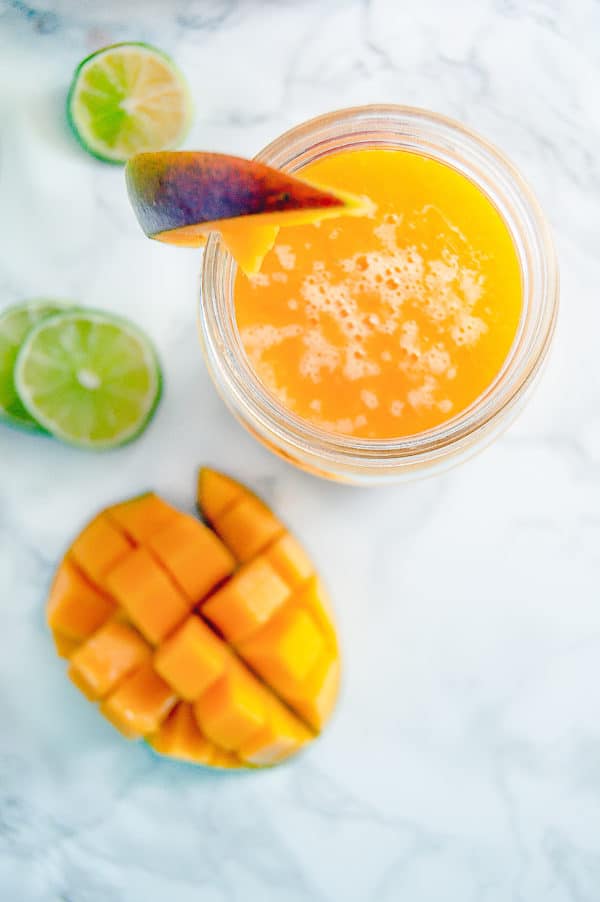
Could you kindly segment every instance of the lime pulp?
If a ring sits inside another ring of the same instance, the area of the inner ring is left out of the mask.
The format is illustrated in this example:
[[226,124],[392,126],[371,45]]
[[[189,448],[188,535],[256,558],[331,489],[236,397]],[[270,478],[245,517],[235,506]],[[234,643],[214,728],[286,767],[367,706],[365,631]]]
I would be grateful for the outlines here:
[[34,298],[6,309],[0,313],[0,419],[20,428],[39,431],[40,427],[23,405],[17,393],[14,382],[14,369],[19,349],[29,331],[42,320],[68,307],[67,302],[52,299]]
[[168,149],[178,146],[189,128],[192,114],[192,105],[186,81],[171,59],[161,51],[147,44],[131,42],[112,45],[102,49],[83,60],[74,74],[67,101],[67,116],[75,135],[86,150],[100,159],[116,163],[124,162],[135,153]]
[[136,438],[144,429],[153,415],[161,395],[162,379],[157,356],[149,339],[136,327],[126,320],[99,311],[75,310],[61,313],[44,320],[29,333],[18,354],[15,369],[15,385],[25,409],[44,429],[67,443],[91,449],[107,449],[122,445]]

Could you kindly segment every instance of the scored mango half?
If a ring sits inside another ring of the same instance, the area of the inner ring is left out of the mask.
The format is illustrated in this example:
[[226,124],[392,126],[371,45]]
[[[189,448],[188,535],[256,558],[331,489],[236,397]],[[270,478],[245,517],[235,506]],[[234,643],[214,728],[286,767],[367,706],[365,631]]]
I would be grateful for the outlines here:
[[105,509],[91,521],[74,541],[59,566],[47,602],[47,618],[59,655],[69,660],[69,678],[121,733],[129,738],[144,738],[160,754],[212,767],[233,768],[274,765],[294,754],[319,734],[333,711],[338,691],[340,667],[338,643],[327,595],[306,552],[266,505],[241,484],[211,469],[200,470],[198,504],[206,523],[177,510],[152,492]]
[[367,198],[301,180],[259,162],[224,154],[187,151],[166,151],[139,154],[130,159],[126,168],[126,180],[130,200],[142,229],[148,237],[182,247],[201,247],[211,232],[218,231],[239,266],[248,274],[258,272],[265,256],[274,245],[279,229],[286,226],[314,223],[323,219],[347,215],[365,215],[374,207]]

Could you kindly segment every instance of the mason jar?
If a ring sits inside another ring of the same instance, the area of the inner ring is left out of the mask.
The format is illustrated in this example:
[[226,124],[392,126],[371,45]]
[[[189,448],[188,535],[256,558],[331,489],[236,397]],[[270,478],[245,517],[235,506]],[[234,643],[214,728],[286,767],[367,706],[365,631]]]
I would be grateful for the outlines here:
[[234,300],[236,265],[216,232],[210,235],[203,257],[199,311],[201,335],[208,369],[219,393],[236,418],[265,446],[300,468],[329,479],[365,485],[410,479],[439,472],[470,457],[486,446],[506,428],[527,401],[538,378],[549,349],[557,315],[559,288],[556,258],[547,222],[532,192],[514,166],[494,146],[459,123],[429,111],[394,105],[368,105],[322,115],[290,130],[263,149],[255,159],[286,172],[297,173],[312,162],[342,151],[374,148],[403,150],[430,157],[459,171],[483,192],[500,213],[511,235],[519,259],[522,284],[522,311],[516,336],[502,368],[490,385],[472,404],[439,426],[416,434],[390,439],[367,439],[329,432],[288,410],[259,379],[246,356],[236,323]]

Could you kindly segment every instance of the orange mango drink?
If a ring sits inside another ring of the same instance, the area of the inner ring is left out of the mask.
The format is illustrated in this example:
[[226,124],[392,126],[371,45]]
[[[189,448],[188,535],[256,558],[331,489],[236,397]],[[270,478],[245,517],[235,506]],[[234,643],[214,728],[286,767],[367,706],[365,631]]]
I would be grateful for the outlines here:
[[246,354],[260,381],[294,414],[330,432],[372,439],[400,438],[434,428],[463,411],[494,381],[508,355],[518,329],[523,301],[519,259],[509,231],[496,207],[471,180],[442,162],[408,151],[373,148],[339,152],[305,166],[299,176],[311,182],[369,197],[375,207],[364,217],[343,217],[282,229],[259,274],[247,276],[238,271],[235,287],[236,320]]

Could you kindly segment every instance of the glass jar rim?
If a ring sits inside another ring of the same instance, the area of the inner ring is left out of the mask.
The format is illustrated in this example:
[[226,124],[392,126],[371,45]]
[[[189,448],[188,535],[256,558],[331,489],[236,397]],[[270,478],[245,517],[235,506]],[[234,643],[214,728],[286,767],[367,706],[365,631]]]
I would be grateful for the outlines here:
[[387,104],[347,108],[317,117],[287,131],[263,149],[255,159],[291,173],[328,154],[368,146],[392,147],[427,155],[451,166],[470,179],[496,206],[509,229],[519,257],[522,275],[523,309],[518,332],[503,367],[486,390],[468,407],[433,429],[393,439],[369,439],[329,432],[292,413],[262,384],[246,356],[236,324],[233,303],[235,264],[217,233],[210,235],[203,257],[200,308],[201,331],[207,360],[218,389],[235,414],[254,432],[279,448],[363,469],[386,467],[400,468],[434,460],[471,443],[478,434],[485,434],[496,420],[513,407],[537,376],[552,338],[558,307],[558,270],[550,230],[534,194],[514,166],[494,145],[454,120],[423,109]]

